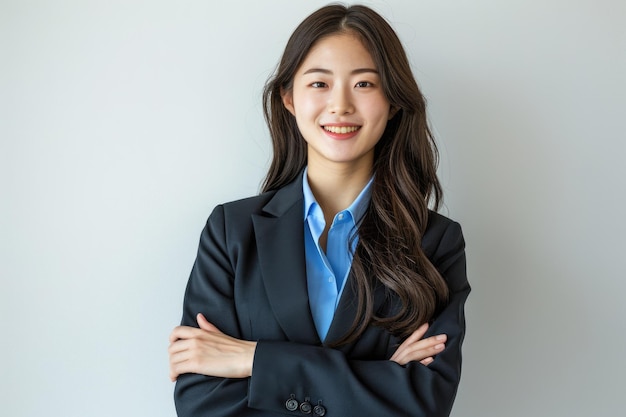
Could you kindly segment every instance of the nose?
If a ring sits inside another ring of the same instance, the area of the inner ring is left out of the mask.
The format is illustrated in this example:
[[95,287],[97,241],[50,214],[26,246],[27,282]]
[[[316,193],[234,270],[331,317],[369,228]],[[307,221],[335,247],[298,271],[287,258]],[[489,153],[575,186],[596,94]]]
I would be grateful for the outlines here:
[[330,94],[327,107],[330,114],[341,115],[353,113],[354,109],[352,98],[350,91],[346,88],[337,84],[331,91]]

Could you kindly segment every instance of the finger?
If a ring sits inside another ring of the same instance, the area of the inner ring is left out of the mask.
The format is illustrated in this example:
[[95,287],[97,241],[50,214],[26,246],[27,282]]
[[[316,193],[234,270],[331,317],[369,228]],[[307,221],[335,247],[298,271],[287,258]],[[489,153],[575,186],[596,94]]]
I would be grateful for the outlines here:
[[412,346],[408,345],[410,346],[402,346],[397,349],[390,360],[394,361],[402,365],[403,365],[409,362],[409,360],[405,359],[407,355],[412,354],[412,352],[410,348]]
[[417,328],[403,343],[404,344],[410,344],[415,342],[423,338],[429,327],[428,323],[424,323],[424,324]]
[[169,361],[170,367],[175,366],[188,361],[192,358],[192,354],[190,351],[186,350],[185,351],[175,352],[169,355]]
[[431,363],[428,358],[432,358],[438,351],[433,352],[431,348],[427,350],[422,350],[416,351],[404,352],[396,357],[394,361],[401,365],[405,365],[413,361],[427,361],[422,363],[425,364]]
[[430,337],[432,338],[425,339],[415,343],[405,349],[405,352],[425,352],[429,353],[429,354],[424,356],[430,356],[431,353],[437,353],[445,348],[446,337]]
[[184,350],[189,350],[189,340],[192,340],[190,339],[180,339],[170,344],[168,348],[168,353],[170,356],[179,352],[186,351]]
[[175,342],[180,339],[187,339],[192,338],[198,336],[199,329],[194,327],[184,326],[176,326],[170,335],[169,339],[171,343]]
[[444,333],[440,335],[432,336],[428,338],[417,341],[409,345],[405,346],[404,351],[413,351],[424,350],[432,348],[435,346],[445,344],[447,341],[447,337]]
[[391,360],[399,359],[402,354],[408,350],[420,349],[428,346],[427,341],[432,338],[422,339],[428,330],[428,323],[424,323],[410,334],[406,339],[396,350],[391,358]]
[[429,357],[420,361],[421,364],[425,366],[427,366],[433,362],[434,361],[433,357]]
[[170,344],[175,342],[175,341],[179,339],[177,335],[177,330],[179,326],[176,326],[172,331],[169,336],[169,340]]
[[178,376],[179,376],[184,373],[186,373],[186,371],[182,370],[180,362],[176,364],[170,364],[170,379],[172,382],[177,380]]
[[420,340],[424,335],[428,329],[428,323],[425,323],[419,327],[405,340],[403,342],[396,350],[393,355],[390,359],[394,360],[398,359],[403,350],[407,349],[410,345]]
[[445,343],[447,340],[447,336],[442,334],[442,335],[433,336],[426,339],[420,340],[409,345],[404,345],[398,348],[392,357],[391,360],[395,361],[400,364],[405,364],[411,361],[420,361],[431,356],[435,356],[445,349]]
[[445,343],[440,343],[438,344],[429,346],[418,349],[413,349],[403,352],[401,359],[406,362],[415,361],[420,361],[428,357],[435,356],[440,353],[445,349]]
[[221,332],[218,328],[208,321],[202,313],[198,313],[196,317],[197,319],[198,324],[200,328],[201,329],[206,331],[215,332],[221,333]]
[[174,353],[174,354],[170,353],[169,357],[170,373],[170,380],[175,382],[178,378],[178,376],[186,372],[184,369],[184,366],[187,366],[187,362],[189,361],[189,352],[185,351],[183,352]]

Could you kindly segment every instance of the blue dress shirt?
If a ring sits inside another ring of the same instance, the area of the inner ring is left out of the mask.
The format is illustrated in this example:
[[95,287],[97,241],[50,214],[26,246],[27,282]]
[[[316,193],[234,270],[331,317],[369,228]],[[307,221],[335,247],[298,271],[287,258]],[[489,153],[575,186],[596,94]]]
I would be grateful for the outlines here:
[[366,185],[351,205],[346,209],[336,214],[329,229],[327,239],[326,254],[319,245],[319,239],[325,228],[325,222],[324,215],[311,190],[308,182],[306,168],[303,177],[305,251],[307,282],[310,307],[316,328],[321,340],[325,339],[351,267],[353,255],[357,242],[356,227],[367,210],[371,197],[371,190],[372,178]]

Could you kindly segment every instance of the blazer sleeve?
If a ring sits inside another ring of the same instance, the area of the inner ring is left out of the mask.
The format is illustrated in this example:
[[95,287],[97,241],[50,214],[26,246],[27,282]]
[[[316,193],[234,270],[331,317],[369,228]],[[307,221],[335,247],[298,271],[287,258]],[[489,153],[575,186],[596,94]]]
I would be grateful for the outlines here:
[[[223,206],[217,206],[209,218],[201,236],[196,260],[192,269],[185,293],[181,325],[197,327],[196,314],[200,311],[223,332],[237,338],[242,338],[235,309],[233,288],[234,270],[226,248],[226,238]],[[191,417],[210,416],[221,417],[238,416],[245,417],[273,414],[260,414],[247,406],[248,379],[236,379],[213,377],[190,373],[178,376],[174,392],[175,405],[178,417]]]
[[[434,243],[436,248],[431,259],[449,285],[450,295],[448,304],[433,321],[426,336],[444,333],[448,336],[446,347],[428,367],[418,362],[411,362],[404,366],[388,360],[351,360],[343,353],[335,349],[298,344],[281,341],[262,341],[257,344],[249,392],[249,405],[254,408],[278,412],[284,410],[284,402],[292,393],[300,401],[306,398],[314,405],[321,403],[327,411],[326,416],[401,416],[432,417],[449,416],[460,380],[461,364],[461,347],[465,333],[464,303],[470,291],[466,276],[464,241],[459,223],[449,222],[439,241]],[[389,346],[388,351],[394,351],[396,346]]]
[[[429,335],[443,333],[448,335],[446,347],[427,368],[416,361],[402,366],[388,360],[354,360],[340,350],[285,341],[258,341],[251,378],[234,379],[188,374],[179,376],[174,393],[177,412],[180,417],[215,416],[257,416],[306,415],[298,410],[291,412],[285,408],[285,402],[293,395],[300,403],[306,399],[313,405],[322,405],[327,417],[359,415],[385,416],[396,415],[433,417],[449,415],[460,379],[461,347],[465,332],[464,303],[470,290],[466,277],[464,243],[460,227],[457,223],[450,222],[435,243],[431,259],[447,281],[450,289],[449,304],[434,320],[429,329]],[[228,255],[223,208],[219,205],[211,215],[201,236],[198,254],[185,293],[182,324],[197,327],[195,316],[198,311],[204,312],[217,327],[231,336],[241,338],[233,294],[234,264]],[[397,342],[394,338],[389,338],[389,344]],[[389,346],[387,350],[392,352],[395,347]]]

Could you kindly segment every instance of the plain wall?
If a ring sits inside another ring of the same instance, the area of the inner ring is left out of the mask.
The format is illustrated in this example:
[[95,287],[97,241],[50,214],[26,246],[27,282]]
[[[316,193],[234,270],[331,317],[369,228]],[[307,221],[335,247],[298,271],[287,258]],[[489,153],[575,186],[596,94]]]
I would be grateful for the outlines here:
[[[269,141],[261,113],[261,91],[295,25],[325,1],[36,1],[0,1],[0,415],[16,417],[175,416],[167,360],[168,334],[180,319],[183,293],[204,221],[215,204],[257,193],[270,157]],[[623,0],[408,0],[366,1],[388,18],[404,42],[418,80],[429,102],[429,117],[441,151],[440,173],[447,196],[443,213],[461,222],[466,236],[469,278],[473,288],[467,307],[468,333],[464,350],[464,369],[453,417],[606,416],[623,415],[626,338],[625,220],[626,4]]]

